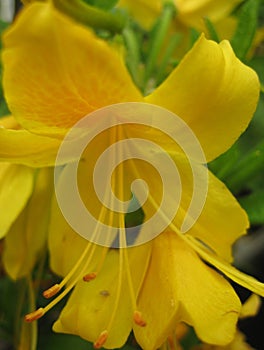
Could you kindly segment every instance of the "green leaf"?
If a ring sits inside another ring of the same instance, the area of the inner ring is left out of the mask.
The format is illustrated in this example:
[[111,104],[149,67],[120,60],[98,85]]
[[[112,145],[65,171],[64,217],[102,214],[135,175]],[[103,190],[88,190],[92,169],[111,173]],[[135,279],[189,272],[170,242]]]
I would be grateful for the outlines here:
[[0,49],[2,49],[2,34],[5,29],[9,26],[9,23],[5,22],[0,19],[0,38],[1,36],[0,45]]
[[204,22],[208,31],[210,38],[211,39],[219,43],[220,42],[219,37],[215,28],[213,24],[209,18],[208,17],[204,17]]
[[[0,117],[3,116],[4,116],[10,113],[5,100],[4,97],[3,89],[2,84],[2,63],[0,60]],[[1,37],[0,44],[0,52],[2,48],[2,34],[5,29],[9,26],[9,23],[3,22],[1,19],[0,22],[0,39]]]
[[264,68],[263,70],[264,64],[264,57],[262,56],[256,56],[249,62],[249,66],[253,68],[257,73],[261,82],[264,83]]
[[260,172],[264,171],[264,141],[262,140],[256,146],[246,153],[244,157],[235,165],[229,175],[225,178],[225,182],[230,189],[234,192],[238,192],[247,184],[250,189],[249,183],[253,181],[254,183],[254,178],[258,176]]
[[241,60],[245,59],[247,53],[252,45],[253,40],[257,27],[258,20],[258,16],[259,0],[249,0],[244,3],[239,12],[237,29],[231,40],[231,44],[236,54]]
[[100,8],[104,10],[109,10],[111,9],[117,4],[118,0],[81,0],[84,2],[90,5]]
[[175,15],[176,11],[174,5],[171,3],[165,3],[161,16],[158,19],[153,28],[151,35],[152,35],[147,58],[146,63],[145,79],[145,83],[147,83],[153,72],[157,63],[158,57],[165,39],[168,33],[170,25]]
[[242,197],[239,201],[242,207],[246,210],[250,220],[251,225],[259,225],[264,224],[264,189],[262,190],[253,192],[253,193],[245,197]]
[[82,0],[89,3],[94,6],[102,9],[103,10],[110,10],[117,4],[118,0],[86,0]]
[[209,169],[220,179],[224,179],[230,172],[235,164],[236,164],[239,158],[239,151],[237,143],[235,143],[228,151],[223,154],[213,161],[208,164]]

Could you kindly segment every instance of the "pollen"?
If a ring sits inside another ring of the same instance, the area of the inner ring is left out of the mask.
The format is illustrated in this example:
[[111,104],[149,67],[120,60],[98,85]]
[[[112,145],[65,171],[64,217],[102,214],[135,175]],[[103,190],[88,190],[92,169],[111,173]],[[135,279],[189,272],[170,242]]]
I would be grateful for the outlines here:
[[83,276],[83,281],[88,282],[96,278],[97,274],[94,272],[87,274]]
[[106,341],[108,337],[108,332],[109,331],[105,330],[102,332],[101,333],[98,338],[95,342],[93,346],[95,349],[99,349],[103,346]]
[[142,315],[140,311],[136,310],[134,313],[133,318],[135,323],[141,327],[145,327],[146,325],[146,323],[142,317]]
[[35,311],[26,315],[25,316],[25,321],[27,322],[31,322],[36,320],[40,318],[44,315],[44,309],[42,308],[40,308]]
[[48,299],[52,297],[57,294],[60,290],[61,288],[59,284],[56,284],[54,285],[48,289],[43,292],[43,296]]

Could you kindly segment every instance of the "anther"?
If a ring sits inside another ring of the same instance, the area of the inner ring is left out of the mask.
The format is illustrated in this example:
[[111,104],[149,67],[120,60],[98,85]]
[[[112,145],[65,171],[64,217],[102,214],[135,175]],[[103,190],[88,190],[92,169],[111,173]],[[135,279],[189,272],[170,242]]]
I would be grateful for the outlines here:
[[108,331],[106,330],[104,330],[99,336],[98,338],[93,345],[93,346],[95,349],[99,349],[103,346],[106,341],[108,337]]
[[48,289],[43,292],[43,296],[48,299],[52,297],[58,293],[60,291],[61,287],[60,288],[59,284],[56,284],[54,285]]
[[44,309],[42,308],[41,308],[37,309],[37,310],[26,315],[25,316],[25,321],[27,322],[31,322],[40,318],[44,315]]
[[87,274],[83,276],[83,281],[88,282],[96,278],[97,274],[94,272]]
[[145,327],[146,326],[146,322],[143,320],[141,312],[140,313],[137,309],[135,312],[134,310],[134,314],[133,316],[134,322],[138,325],[142,327]]

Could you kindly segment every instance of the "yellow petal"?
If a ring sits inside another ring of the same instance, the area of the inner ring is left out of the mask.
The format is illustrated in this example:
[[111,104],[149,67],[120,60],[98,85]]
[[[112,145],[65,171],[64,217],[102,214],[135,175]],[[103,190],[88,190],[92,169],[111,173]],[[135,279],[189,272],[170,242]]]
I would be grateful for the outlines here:
[[[191,169],[189,161],[179,154],[174,154],[173,159],[178,170],[181,182],[179,183],[176,177],[172,177],[171,182],[169,182],[169,190],[163,187],[170,178],[163,177],[163,183],[161,180],[149,165],[144,163],[139,164],[136,174],[138,178],[144,178],[150,189],[150,194],[152,201],[147,202],[142,206],[145,214],[145,222],[156,212],[160,212],[159,221],[162,221],[164,216],[168,218],[170,214],[174,209],[174,214],[172,222],[176,227],[176,231],[180,232],[184,224],[188,224],[188,234],[199,239],[227,261],[232,261],[232,245],[241,235],[245,234],[249,224],[247,215],[227,187],[202,165],[193,163]],[[128,182],[132,184],[133,168],[132,166],[126,171]],[[164,198],[166,205],[161,209],[160,205],[163,191],[165,191]],[[174,199],[179,195],[181,190],[181,194],[178,211],[176,208],[178,201]],[[145,234],[144,225],[140,235]],[[165,168],[162,159],[158,162]],[[167,220],[167,227],[171,222]],[[152,203],[156,202],[156,208]],[[155,158],[159,159],[156,154]]]
[[[132,328],[133,320],[133,308],[126,278],[126,270],[123,265],[123,269],[121,276],[122,285],[121,286],[120,295],[118,295],[119,262],[119,252],[116,250],[111,250],[107,256],[102,270],[96,279],[88,283],[82,281],[77,284],[66,306],[63,310],[58,321],[54,324],[53,329],[58,332],[77,334],[83,338],[93,342],[97,339],[101,332],[106,329],[109,321],[113,314],[114,305],[117,303],[117,311],[112,326],[109,330],[109,335],[104,347],[107,348],[117,348],[122,346],[125,342]],[[128,249],[129,262],[135,293],[137,294],[143,279],[148,264],[150,249],[150,243],[142,246]],[[96,251],[95,260],[100,257]]]
[[[227,261],[232,261],[232,245],[239,237],[246,233],[249,223],[247,215],[235,198],[225,185],[210,172],[209,173],[208,193],[200,216],[197,221],[188,233],[197,238],[209,246]],[[190,190],[185,191],[185,196],[190,195]]]
[[246,274],[240,271],[233,266],[228,263],[225,259],[223,259],[207,249],[201,242],[188,235],[181,237],[198,253],[201,258],[210,264],[223,273],[232,280],[238,284],[258,295],[264,297],[264,283],[262,283],[253,277]]
[[0,120],[0,128],[13,129],[20,129],[20,125],[19,125],[14,117],[10,115],[6,115],[8,116],[1,117]]
[[59,208],[55,198],[53,198],[51,209],[51,215],[49,229],[48,242],[50,257],[50,265],[52,270],[58,275],[65,276],[79,259],[88,242],[73,230],[68,224],[64,218]]
[[0,160],[7,161],[13,163],[21,164],[33,167],[41,167],[50,166],[54,165],[60,144],[59,140],[48,137],[40,136],[31,133],[25,130],[12,130],[0,128]]
[[196,347],[192,348],[192,350],[254,350],[250,345],[246,343],[246,338],[244,334],[239,331],[237,331],[234,339],[231,343],[225,346],[216,346],[207,344],[203,344]]
[[259,83],[256,73],[251,69],[239,61],[235,56],[229,43],[225,40],[219,44],[205,39],[203,34],[195,45],[171,74],[154,92],[145,98],[146,102],[156,104],[164,107],[174,112],[186,122],[196,135],[206,155],[208,161],[213,159],[228,149],[245,129],[250,121],[257,104],[259,93]]
[[251,317],[255,316],[258,312],[260,308],[261,304],[261,299],[258,295],[254,294],[253,294],[243,303],[240,315],[240,318],[244,318]]
[[179,305],[177,293],[177,282],[174,275],[172,279],[169,272],[175,270],[174,263],[170,246],[170,242],[168,239],[164,239],[164,234],[153,240],[153,247],[151,257],[150,264],[141,289],[138,300],[139,307],[147,324],[145,328],[134,326],[133,330],[137,341],[143,349],[158,349],[166,340],[168,335],[172,333],[175,329],[175,325],[177,320],[177,312]]
[[181,21],[183,21],[187,26],[192,27],[199,29],[203,26],[203,17],[209,17],[211,21],[215,22],[228,16],[234,9],[238,4],[242,2],[242,0],[201,0],[197,1],[193,0],[175,0],[176,6],[178,11],[178,15]]
[[[51,166],[55,164],[57,153],[61,143],[58,139],[37,135],[21,129],[21,127],[13,116],[9,116],[0,119],[0,160],[8,161],[14,163],[26,165],[32,167],[42,167]],[[64,152],[64,156],[57,162],[57,165],[64,164],[69,161],[73,160],[72,151],[71,149],[68,153]]]
[[221,20],[214,24],[216,31],[220,40],[229,39],[231,39],[237,27],[238,21],[239,20],[235,17],[231,16]]
[[136,1],[134,0],[120,0],[117,5],[129,11],[130,14],[140,23],[143,28],[148,29],[152,26],[154,22],[160,14],[162,9],[162,1],[160,0],[151,0],[153,1],[143,0]]
[[49,215],[50,199],[52,191],[53,173],[51,169],[45,168],[40,170],[36,177],[34,190],[28,204],[11,227],[6,237],[3,258],[4,267],[11,278],[16,279],[26,276],[30,272],[41,255],[45,246],[46,241]]
[[22,210],[25,206],[31,194],[33,189],[34,175],[34,170],[30,168],[24,166],[14,165],[6,163],[0,163],[0,180],[1,184],[0,197],[0,238],[2,238],[7,232]]
[[92,111],[106,105],[120,102],[141,100],[141,95],[133,83],[126,68],[123,60],[119,53],[104,41],[98,38],[88,29],[74,22],[54,9],[51,3],[35,3],[28,6],[23,10],[15,23],[6,33],[4,37],[4,44],[5,48],[3,53],[4,73],[4,86],[7,102],[12,113],[24,128],[43,134],[54,134],[61,135],[77,121]]
[[202,262],[193,250],[175,234],[168,232],[160,235],[154,240],[150,267],[146,276],[139,299],[139,304],[147,322],[146,333],[144,329],[134,329],[135,335],[142,348],[155,348],[159,347],[168,334],[166,334],[171,327],[171,323],[182,321],[192,325],[200,339],[209,343],[222,345],[226,344],[232,340],[234,336],[236,328],[236,324],[241,305],[239,299],[233,289],[224,278]]

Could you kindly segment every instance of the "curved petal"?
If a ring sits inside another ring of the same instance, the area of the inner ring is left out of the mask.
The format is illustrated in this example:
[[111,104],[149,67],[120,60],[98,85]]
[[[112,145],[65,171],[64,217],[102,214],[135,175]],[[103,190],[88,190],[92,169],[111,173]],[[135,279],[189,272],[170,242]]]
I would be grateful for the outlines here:
[[[146,164],[142,163],[138,169],[136,167],[137,178],[144,178],[150,189],[149,196],[153,199],[144,203],[143,208],[145,215],[145,223],[155,212],[159,213],[159,222],[163,221],[165,217],[169,218],[172,213],[172,223],[167,219],[167,225],[176,232],[185,232],[197,238],[227,261],[232,261],[232,244],[241,236],[246,233],[249,223],[247,215],[227,187],[202,165],[190,162],[180,154],[175,154],[173,158],[180,177],[180,181],[174,176],[162,176],[162,180],[153,169]],[[162,158],[155,155],[156,160],[158,160],[159,168],[163,167],[164,171],[166,164]],[[142,228],[141,235],[145,234],[150,225],[148,222]],[[128,172],[127,179],[134,175],[132,166]],[[161,206],[161,199],[163,196],[165,205]],[[179,208],[175,207],[179,204]]]
[[60,144],[58,140],[47,137],[35,135],[25,130],[12,130],[4,129],[0,128],[0,160],[7,161],[13,163],[21,164],[33,167],[41,167],[50,166],[54,165]]
[[242,0],[201,0],[197,1],[193,0],[179,0],[175,1],[178,12],[179,19],[183,22],[190,27],[194,27],[200,29],[203,27],[203,17],[209,17],[211,21],[215,22],[224,18],[230,14],[238,4],[242,2]]
[[249,298],[246,300],[242,306],[241,312],[239,318],[241,319],[245,318],[252,317],[256,316],[260,308],[262,303],[261,299],[258,295],[254,294],[251,294]]
[[188,235],[182,236],[182,238],[186,243],[190,245],[190,246],[203,260],[207,262],[221,272],[226,276],[238,284],[258,295],[264,297],[264,283],[260,282],[255,278],[242,272],[237,269],[224,259],[217,255],[206,247],[198,240]]
[[164,239],[164,234],[161,234],[159,237],[153,240],[153,246],[149,268],[148,268],[138,299],[138,306],[147,324],[145,328],[134,326],[133,329],[137,341],[143,349],[158,349],[166,340],[169,334],[175,331],[175,326],[178,318],[177,313],[179,306],[177,291],[177,283],[175,276],[171,277],[170,272],[173,274],[175,269],[174,262],[172,258],[169,239]]
[[0,238],[2,238],[8,231],[11,226],[14,222],[25,206],[32,193],[34,184],[34,176],[35,170],[24,166],[15,165],[6,163],[0,163],[0,180],[1,184],[0,197]]
[[[20,125],[16,121],[13,116],[11,116],[0,119],[0,160],[7,161],[13,163],[25,165],[32,167],[42,167],[53,166],[56,160],[58,151],[61,143],[58,139],[49,137],[41,136],[31,133],[26,130],[22,130]],[[74,156],[72,150],[68,152],[64,152],[64,156],[58,161],[57,159],[57,165],[64,164],[74,159]]]
[[62,214],[54,197],[52,201],[51,212],[48,239],[48,243],[50,258],[50,265],[52,270],[57,274],[61,276],[65,276],[71,269],[79,259],[88,242],[73,230],[68,224]]
[[[109,334],[106,342],[103,346],[111,349],[121,347],[125,342],[132,328],[133,320],[133,306],[131,300],[131,296],[128,290],[126,275],[126,269],[123,267],[121,274],[121,290],[118,292],[118,280],[120,276],[119,263],[119,254],[118,250],[111,250],[107,255],[103,268],[96,279],[88,283],[82,281],[77,284],[66,306],[63,310],[58,321],[54,324],[53,329],[57,332],[76,334],[89,341],[95,342],[102,331],[107,329]],[[148,263],[151,244],[147,244],[139,247],[129,248],[127,252],[135,293],[137,294],[145,274]],[[108,330],[108,324],[112,316],[114,317],[112,325]],[[75,322],[71,322],[74,318]],[[114,312],[115,306],[117,308]]]
[[135,101],[141,100],[141,95],[133,83],[126,68],[120,53],[104,41],[98,38],[88,29],[74,22],[54,9],[51,3],[36,3],[28,6],[22,11],[14,25],[5,33],[3,57],[4,69],[4,88],[8,104],[11,111],[24,128],[43,134],[61,135],[80,119],[92,111],[101,107],[118,102]]
[[[236,330],[236,325],[241,305],[239,299],[233,289],[223,277],[202,262],[193,250],[174,233],[168,232],[162,234],[154,240],[152,254],[151,263],[142,288],[139,299],[139,304],[147,322],[146,333],[144,329],[134,329],[137,340],[142,348],[158,348],[166,338],[168,329],[173,325],[173,321],[177,322],[183,321],[193,326],[198,336],[201,340],[211,344],[222,345],[228,344],[233,338]],[[161,318],[161,322],[156,322]]]
[[129,11],[129,12],[140,24],[143,28],[149,29],[153,24],[157,18],[160,14],[162,9],[162,0],[154,0],[150,1],[146,0],[120,0],[117,5]]
[[242,63],[236,58],[229,43],[225,40],[219,44],[205,39],[203,34],[195,45],[171,74],[154,92],[145,98],[145,101],[162,106],[174,112],[185,121],[196,135],[206,155],[208,162],[228,149],[246,128],[255,110],[259,95],[259,84],[257,75],[253,70]]
[[203,344],[196,347],[192,350],[254,350],[246,341],[246,336],[242,333],[239,331],[237,331],[234,339],[231,343],[225,346],[215,346],[207,344]]
[[36,177],[34,190],[28,204],[11,227],[5,239],[3,258],[4,267],[11,278],[16,279],[27,276],[32,270],[36,262],[41,255],[45,247],[47,235],[47,230],[49,218],[50,199],[52,191],[53,177],[53,173],[51,169],[45,168],[40,170]]
[[[236,199],[224,184],[211,173],[209,173],[208,193],[200,216],[194,225],[188,233],[208,245],[221,256],[228,261],[232,261],[232,244],[241,236],[246,233],[249,226],[249,221],[246,212],[240,205]],[[187,192],[186,190],[184,195],[188,196]]]

